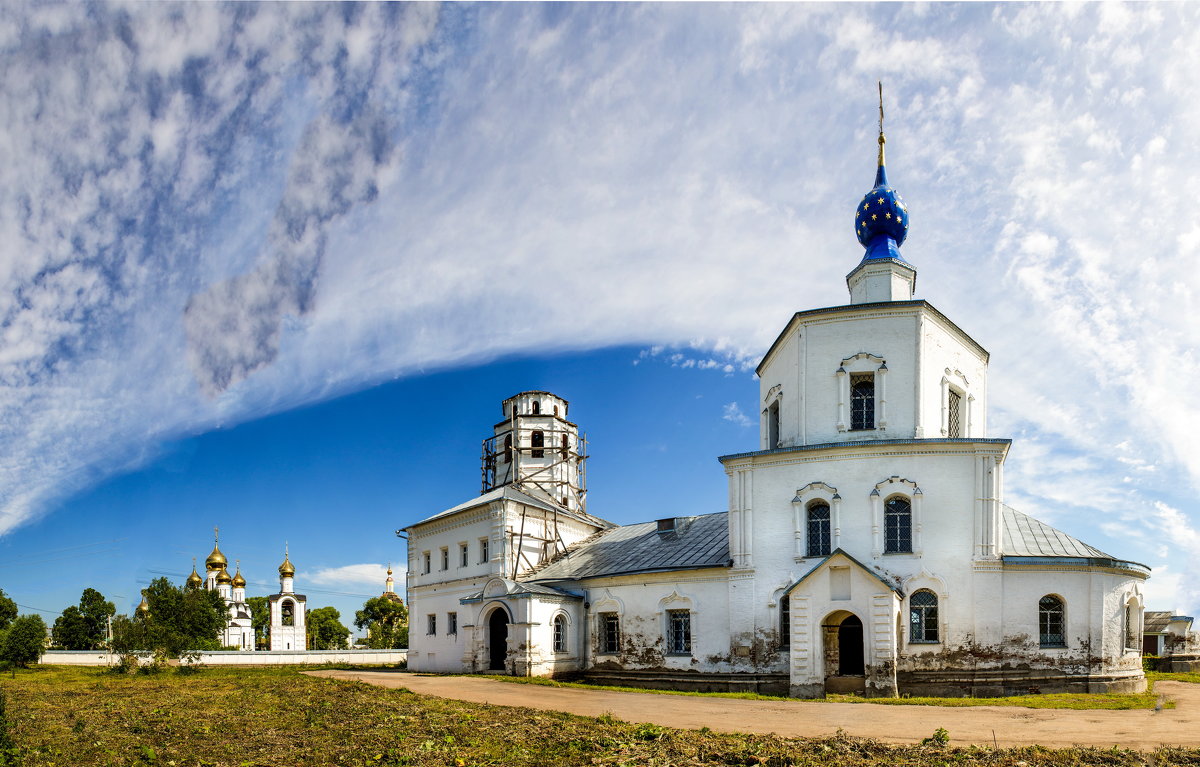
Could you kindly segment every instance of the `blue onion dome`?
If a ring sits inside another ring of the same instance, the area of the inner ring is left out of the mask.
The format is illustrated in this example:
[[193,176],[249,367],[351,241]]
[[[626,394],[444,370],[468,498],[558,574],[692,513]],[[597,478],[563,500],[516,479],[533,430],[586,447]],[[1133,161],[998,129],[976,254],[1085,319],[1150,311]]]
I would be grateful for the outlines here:
[[863,197],[856,210],[855,227],[858,240],[866,249],[863,260],[888,258],[903,259],[898,250],[906,238],[909,224],[909,215],[905,204],[897,191],[888,184],[885,166],[884,148],[886,140],[882,130],[882,107],[879,139],[878,169],[874,188]]

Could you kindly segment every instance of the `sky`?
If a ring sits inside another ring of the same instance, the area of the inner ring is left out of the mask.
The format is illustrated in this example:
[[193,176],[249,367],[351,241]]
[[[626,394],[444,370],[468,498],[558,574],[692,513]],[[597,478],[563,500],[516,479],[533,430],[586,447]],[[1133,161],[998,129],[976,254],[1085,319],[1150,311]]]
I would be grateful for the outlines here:
[[393,531],[479,493],[479,451],[505,397],[528,388],[561,393],[590,441],[589,511],[618,523],[725,508],[725,478],[716,457],[757,447],[755,364],[794,311],[847,302],[844,277],[862,255],[853,233],[853,207],[874,182],[877,80],[885,81],[889,176],[913,215],[902,255],[919,268],[917,291],[991,351],[989,436],[1015,439],[1006,466],[1006,502],[1112,554],[1151,565],[1148,607],[1200,612],[1200,415],[1198,224],[1191,207],[1200,164],[1200,54],[1190,37],[1200,13],[1192,4],[199,4],[8,4],[0,6],[0,157],[7,183],[0,187],[0,589],[49,618],[94,586],[128,612],[151,577],[181,578],[210,551],[216,525],[227,557],[240,559],[250,595],[273,593],[285,541],[310,606],[335,605],[347,623],[365,598],[379,593],[388,561],[403,584],[404,547]]

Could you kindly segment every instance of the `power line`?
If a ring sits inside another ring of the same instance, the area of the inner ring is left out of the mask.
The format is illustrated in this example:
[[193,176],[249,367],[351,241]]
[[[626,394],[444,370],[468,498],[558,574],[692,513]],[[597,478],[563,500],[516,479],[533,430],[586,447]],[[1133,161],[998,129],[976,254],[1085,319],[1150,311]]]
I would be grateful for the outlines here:
[[62,611],[56,611],[44,609],[13,602],[18,606],[27,609],[49,614],[56,615],[60,615]]

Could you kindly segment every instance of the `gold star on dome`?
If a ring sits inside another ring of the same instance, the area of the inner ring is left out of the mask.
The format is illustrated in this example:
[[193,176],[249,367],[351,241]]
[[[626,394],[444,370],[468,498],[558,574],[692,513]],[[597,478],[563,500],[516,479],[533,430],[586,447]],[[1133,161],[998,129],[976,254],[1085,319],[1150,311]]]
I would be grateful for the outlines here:
[[884,202],[884,198],[882,197],[878,197],[877,200],[878,204],[882,205]]
[[885,218],[887,219],[891,219],[891,213],[889,212],[890,213],[885,213]]
[[868,208],[869,204],[869,202],[864,202],[863,209],[864,210],[866,210]]
[[871,216],[872,220],[876,220],[877,218],[877,214],[872,214]]

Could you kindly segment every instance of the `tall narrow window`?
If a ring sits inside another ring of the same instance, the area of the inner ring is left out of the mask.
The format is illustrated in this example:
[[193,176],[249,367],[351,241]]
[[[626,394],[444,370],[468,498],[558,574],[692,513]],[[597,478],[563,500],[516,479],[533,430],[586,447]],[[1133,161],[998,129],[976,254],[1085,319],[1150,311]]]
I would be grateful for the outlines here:
[[948,417],[947,436],[953,438],[959,438],[963,436],[962,431],[961,405],[962,401],[962,395],[951,388],[948,393]]
[[469,564],[469,546],[465,543],[460,545],[460,567],[467,567]]
[[540,430],[532,431],[531,442],[532,449],[531,454],[533,458],[540,458],[544,457],[544,433]]
[[487,563],[489,560],[489,542],[487,538],[483,538],[479,540],[480,560],[481,563]]
[[536,400],[531,403],[531,410],[532,414],[536,415],[540,415],[540,402]]
[[850,383],[851,389],[851,430],[867,430],[875,428],[875,388],[874,373],[852,375]]
[[561,459],[566,460],[568,456],[569,445],[568,442],[568,435],[564,433],[561,437]]
[[423,574],[429,574],[431,571],[431,553],[427,551],[423,553]]
[[910,596],[910,628],[909,641],[915,643],[935,643],[939,641],[938,628],[938,597],[930,590],[919,590]]
[[427,614],[427,634],[436,636],[437,622],[436,614]]
[[440,551],[441,566],[440,570],[445,571],[449,569],[449,552],[448,548],[444,547]]
[[807,550],[806,555],[810,557],[827,556],[831,550],[831,518],[829,505],[822,501],[813,501],[807,508]]
[[905,498],[897,496],[889,499],[885,505],[885,553],[910,553],[912,549],[912,518],[910,502]]
[[1141,629],[1137,607],[1134,602],[1128,602],[1125,608],[1125,648],[1128,650],[1136,650],[1139,646],[1139,636]]
[[619,616],[615,613],[608,612],[599,614],[600,628],[600,652],[608,654],[617,653],[619,649],[620,632],[619,627]]
[[505,436],[504,445],[503,463],[508,463],[511,461],[512,447],[513,444],[512,439],[512,434],[510,433]]
[[566,620],[564,616],[559,615],[554,618],[553,625],[553,648],[554,652],[559,653],[567,652],[567,631]]
[[785,648],[790,646],[790,635],[791,631],[790,622],[790,595],[785,594],[780,597],[779,604],[779,638],[778,647]]
[[1039,600],[1039,630],[1041,647],[1065,647],[1064,614],[1064,605],[1061,599],[1052,595],[1046,595]]
[[457,635],[458,631],[457,632],[458,624],[456,612],[449,612],[447,615],[447,635]]
[[680,655],[691,653],[691,631],[690,610],[668,610],[668,654]]
[[778,399],[768,407],[767,418],[767,445],[768,449],[774,449],[779,447],[779,435],[780,427],[779,404]]

